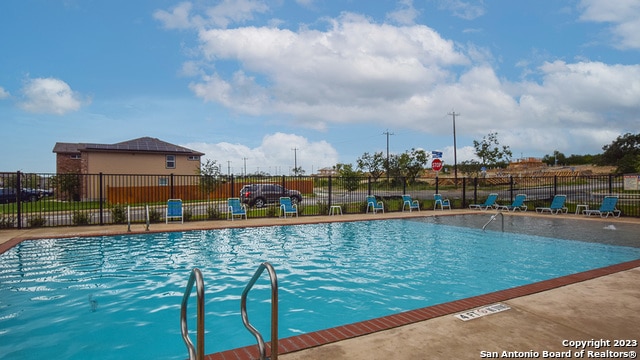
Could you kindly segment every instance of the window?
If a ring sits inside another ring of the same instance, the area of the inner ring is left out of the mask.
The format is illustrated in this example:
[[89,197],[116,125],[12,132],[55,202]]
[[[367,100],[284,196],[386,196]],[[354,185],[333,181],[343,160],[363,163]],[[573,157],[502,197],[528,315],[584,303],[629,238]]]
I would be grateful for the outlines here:
[[176,162],[175,155],[166,155],[166,168],[169,169],[175,169],[176,165]]
[[191,161],[199,161],[200,159],[200,157],[199,156],[195,156],[191,155],[193,156],[188,156],[188,160]]
[[81,155],[79,154],[71,154],[70,157],[72,159],[81,159]]
[[164,177],[160,177],[158,180],[159,182],[159,186],[168,186],[168,178]]

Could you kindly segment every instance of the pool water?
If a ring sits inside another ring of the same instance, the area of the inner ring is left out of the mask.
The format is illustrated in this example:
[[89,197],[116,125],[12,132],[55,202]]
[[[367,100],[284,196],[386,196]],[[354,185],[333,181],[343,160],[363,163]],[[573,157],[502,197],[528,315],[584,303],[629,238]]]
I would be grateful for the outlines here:
[[[256,343],[242,324],[240,314],[240,294],[260,264],[268,260],[277,272],[279,288],[279,334],[282,338],[477,295],[640,258],[640,247],[618,246],[591,241],[559,240],[554,238],[442,224],[430,218],[418,220],[394,220],[196,231],[173,233],[25,241],[0,256],[0,359],[64,358],[69,359],[119,359],[126,358],[185,359],[188,353],[181,338],[179,323],[180,304],[191,269],[196,266],[203,271],[206,294],[206,352],[211,353]],[[249,294],[248,306],[249,318],[268,341],[270,298],[268,277],[265,272]],[[189,303],[190,328],[195,329],[195,300],[194,296]],[[619,232],[604,229],[602,238],[617,237]]]

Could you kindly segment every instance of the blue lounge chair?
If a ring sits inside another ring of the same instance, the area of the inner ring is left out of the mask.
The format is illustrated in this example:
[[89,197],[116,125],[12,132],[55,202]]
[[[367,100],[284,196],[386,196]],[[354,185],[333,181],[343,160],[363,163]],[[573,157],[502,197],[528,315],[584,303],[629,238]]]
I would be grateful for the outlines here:
[[511,205],[499,205],[497,209],[500,210],[512,211],[515,212],[516,210],[521,211],[527,211],[527,206],[523,203],[526,199],[526,194],[517,194],[514,199],[514,200]]
[[377,201],[375,197],[376,196],[371,195],[367,197],[367,206],[366,213],[370,213],[369,212],[370,207],[371,209],[374,214],[381,210],[384,214],[384,205],[382,201]]
[[404,212],[407,206],[410,212],[414,209],[417,209],[419,212],[420,210],[419,200],[413,200],[411,196],[409,195],[402,195],[403,203],[402,211]]
[[489,209],[491,207],[495,207],[496,205],[496,201],[498,197],[498,193],[490,193],[488,197],[484,203],[482,204],[470,204],[469,207],[470,209],[485,210]]
[[183,208],[181,199],[169,199],[167,203],[166,214],[165,220],[167,224],[170,220],[174,221],[180,220],[181,224],[184,221],[183,216]]
[[449,199],[443,198],[441,194],[434,194],[434,210],[436,210],[438,205],[439,205],[442,211],[445,207],[451,210],[451,207]]
[[241,203],[240,198],[228,198],[228,204],[227,221],[230,217],[232,221],[238,216],[241,220],[243,216],[247,220],[247,214],[245,205]]
[[603,200],[599,209],[595,210],[584,210],[582,214],[589,216],[593,214],[596,215],[600,215],[600,217],[607,217],[611,215],[615,217],[620,217],[621,211],[616,208],[618,197],[616,196],[605,196]]
[[282,217],[286,218],[287,214],[295,214],[296,217],[298,217],[297,205],[296,204],[292,204],[291,198],[289,197],[280,197],[280,217]]
[[566,195],[555,195],[550,206],[551,207],[538,207],[536,208],[536,212],[541,213],[543,213],[547,211],[553,214],[563,213],[567,213],[568,209],[564,206],[566,199]]

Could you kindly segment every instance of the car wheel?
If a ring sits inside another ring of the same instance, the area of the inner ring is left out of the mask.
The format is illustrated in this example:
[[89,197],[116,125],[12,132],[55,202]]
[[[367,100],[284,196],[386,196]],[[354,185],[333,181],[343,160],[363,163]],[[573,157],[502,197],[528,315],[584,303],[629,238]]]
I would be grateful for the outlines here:
[[293,205],[296,205],[301,202],[301,198],[294,196],[295,197],[291,197],[291,201]]
[[265,202],[264,199],[260,198],[256,198],[254,202],[254,206],[261,208],[265,206]]

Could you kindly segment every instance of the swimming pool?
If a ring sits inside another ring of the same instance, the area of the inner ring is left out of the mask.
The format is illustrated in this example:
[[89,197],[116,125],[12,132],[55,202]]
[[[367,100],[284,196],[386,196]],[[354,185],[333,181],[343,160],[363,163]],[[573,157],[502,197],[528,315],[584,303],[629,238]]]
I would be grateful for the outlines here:
[[[621,262],[640,258],[640,249],[582,241],[560,241],[547,237],[478,230],[457,225],[486,221],[488,215],[470,218],[433,218],[269,227],[123,236],[25,241],[0,256],[0,354],[7,358],[63,357],[68,358],[186,358],[186,350],[179,334],[179,306],[190,269],[197,266],[203,270],[206,289],[206,352],[210,353],[256,343],[240,322],[238,297],[261,261],[270,261],[277,270],[280,290],[280,338],[463,298]],[[262,279],[250,293],[249,318],[268,337],[268,280]],[[624,226],[616,224],[616,229],[594,222],[596,228],[582,230],[598,239],[624,238]],[[516,229],[550,227],[542,223],[517,224],[515,217],[507,217]],[[562,230],[554,227],[553,234]]]

